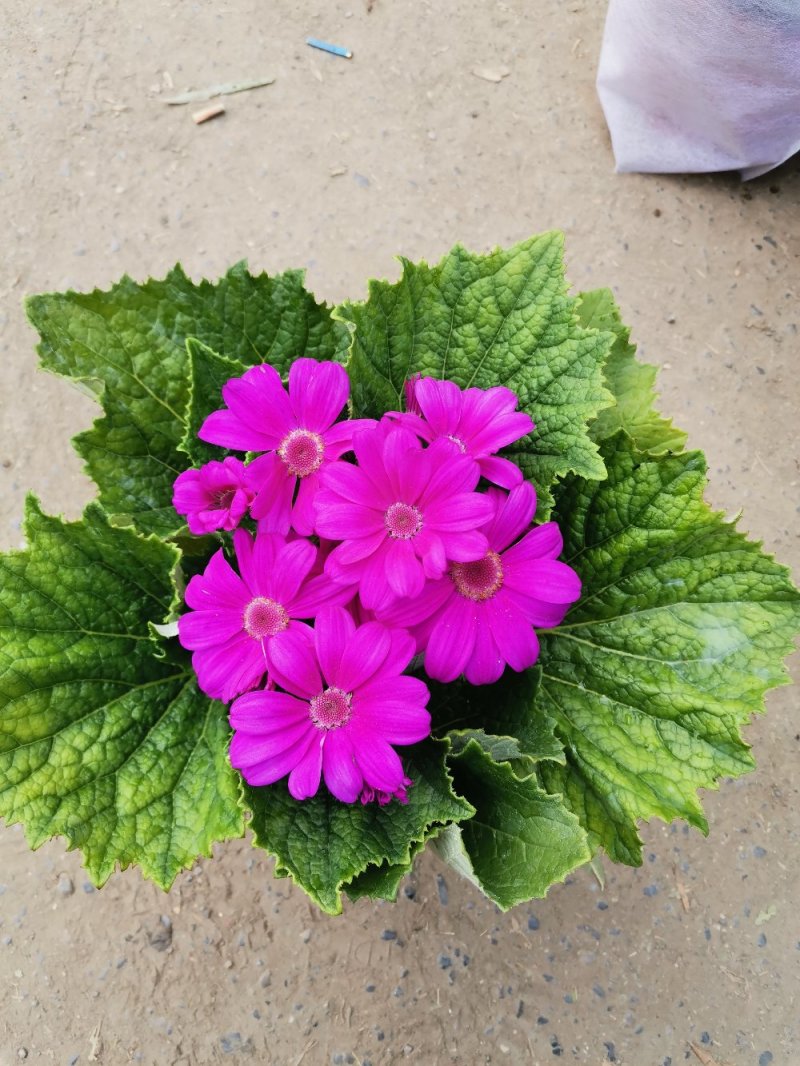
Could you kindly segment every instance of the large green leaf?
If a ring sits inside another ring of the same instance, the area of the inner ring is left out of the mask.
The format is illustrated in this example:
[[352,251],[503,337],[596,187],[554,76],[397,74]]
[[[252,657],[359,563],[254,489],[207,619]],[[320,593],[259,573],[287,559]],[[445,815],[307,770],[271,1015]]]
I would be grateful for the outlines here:
[[163,621],[171,610],[177,550],[129,530],[111,528],[98,505],[90,505],[83,520],[68,524],[46,515],[30,500],[26,525],[29,548],[0,556],[0,813],[8,823],[23,822],[31,847],[59,834],[83,851],[88,874],[101,885],[116,868],[139,864],[144,874],[166,888],[180,870],[211,849],[212,842],[241,834],[243,830],[236,779],[227,761],[228,728],[223,707],[199,694],[187,663],[155,659],[147,624]]
[[[546,793],[539,785],[535,776],[518,779],[509,763],[496,761],[497,738],[489,738],[488,745],[471,738],[461,751],[448,757],[456,789],[474,805],[476,812],[473,818],[449,833],[437,850],[461,872],[475,881],[488,896],[504,910],[524,901],[545,896],[550,886],[590,859],[586,834],[559,796]],[[456,832],[460,835],[462,848],[458,846]]]
[[478,740],[480,732],[491,732],[496,742],[512,740],[506,754],[496,756],[496,762],[511,759],[514,746],[518,749],[515,757],[532,766],[544,759],[564,762],[563,746],[555,733],[555,724],[535,700],[542,673],[538,667],[518,673],[507,669],[498,682],[492,685],[474,686],[462,681],[446,684],[427,681],[432,692],[431,710],[435,735],[447,735],[455,750],[460,750],[472,735]]
[[764,691],[787,680],[782,662],[800,625],[800,597],[784,569],[703,503],[706,463],[699,452],[653,458],[638,453],[628,437],[621,432],[602,446],[610,478],[601,485],[573,477],[560,486],[555,515],[565,537],[565,558],[583,578],[583,595],[560,628],[541,636],[542,683],[538,701],[553,720],[567,753],[566,767],[541,763],[541,777],[550,790],[561,792],[588,831],[593,848],[602,845],[613,859],[638,865],[642,858],[636,821],[656,815],[667,821],[679,816],[705,831],[707,825],[695,790],[715,787],[720,776],[737,776],[751,769],[754,763],[739,728],[763,706]]
[[189,338],[186,343],[189,362],[190,388],[185,417],[185,431],[179,446],[190,458],[193,464],[200,465],[210,460],[219,459],[225,454],[224,449],[208,444],[197,437],[198,430],[209,414],[225,405],[221,393],[223,385],[231,378],[240,376],[248,369],[241,361],[224,357],[194,338]]
[[171,507],[173,481],[188,464],[178,449],[184,433],[184,415],[189,397],[189,367],[185,344],[193,336],[223,356],[249,365],[267,360],[284,372],[296,357],[306,355],[319,359],[342,359],[349,340],[347,328],[331,320],[329,311],[304,290],[301,271],[290,271],[272,278],[249,274],[244,264],[237,264],[219,282],[192,282],[178,266],[163,279],[138,284],[126,276],[108,292],[50,294],[32,297],[28,302],[28,315],[41,336],[40,352],[43,367],[82,383],[98,395],[105,412],[89,431],[79,435],[74,442],[99,490],[99,500],[110,514],[129,516],[140,529],[168,536],[183,525]]
[[388,409],[401,408],[404,381],[415,373],[451,380],[462,387],[506,385],[517,393],[521,406],[536,422],[536,431],[507,450],[545,498],[554,479],[572,470],[587,478],[603,478],[605,469],[585,425],[613,400],[603,384],[602,368],[614,335],[580,326],[576,312],[576,300],[568,297],[563,264],[563,236],[558,233],[548,233],[486,255],[473,254],[458,245],[436,266],[402,260],[404,273],[398,284],[370,281],[368,302],[342,305],[335,314],[355,326],[349,368],[357,414],[378,417]]
[[[408,804],[344,804],[334,799],[322,786],[316,798],[299,803],[290,797],[284,781],[268,787],[243,787],[244,804],[251,810],[255,842],[276,857],[275,871],[278,876],[290,876],[318,905],[331,914],[341,911],[341,888],[371,866],[382,867],[376,874],[380,888],[387,892],[385,874],[396,884],[409,868],[418,843],[428,838],[437,826],[471,817],[474,808],[454,793],[444,762],[446,746],[430,740],[403,753],[406,771],[413,781]],[[353,895],[372,894],[359,892],[356,885]]]
[[610,289],[600,289],[580,294],[577,310],[581,322],[584,326],[614,333],[615,340],[603,370],[606,382],[616,401],[615,405],[602,410],[590,428],[593,439],[599,442],[611,436],[620,429],[624,429],[639,449],[656,454],[668,451],[681,451],[685,445],[687,434],[672,425],[671,420],[661,416],[654,409],[657,367],[636,360],[636,346],[630,343],[630,329],[624,325]]

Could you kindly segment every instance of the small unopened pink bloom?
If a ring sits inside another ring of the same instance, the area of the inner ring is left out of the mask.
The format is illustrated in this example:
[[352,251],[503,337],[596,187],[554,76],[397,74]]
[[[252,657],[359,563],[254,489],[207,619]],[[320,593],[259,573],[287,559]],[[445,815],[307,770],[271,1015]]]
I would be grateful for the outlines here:
[[407,790],[412,786],[413,783],[410,778],[404,777],[401,786],[392,793],[374,789],[370,787],[365,787],[360,796],[360,800],[363,805],[373,802],[377,802],[381,806],[385,806],[395,799],[405,806],[408,802]]
[[179,640],[184,647],[193,651],[192,662],[201,689],[212,698],[228,701],[259,684],[267,672],[267,652],[270,641],[279,634],[297,629],[302,624],[296,619],[311,619],[324,605],[342,602],[352,597],[354,590],[335,583],[327,575],[311,576],[317,553],[313,544],[306,540],[287,541],[281,536],[260,531],[255,541],[247,531],[239,528],[234,535],[234,547],[241,577],[237,575],[220,550],[211,559],[203,574],[193,577],[187,586],[185,598],[191,610],[178,620]]
[[357,627],[350,613],[339,606],[320,611],[313,630],[287,631],[274,639],[268,648],[271,676],[284,691],[255,691],[239,697],[230,708],[230,723],[235,731],[230,750],[231,764],[240,770],[248,783],[258,786],[274,783],[289,774],[288,787],[293,798],[303,800],[316,795],[322,776],[329,791],[342,802],[354,803],[366,789],[391,796],[404,791],[409,783],[394,745],[414,744],[430,733],[429,692],[423,681],[402,674],[414,654],[414,641],[407,633],[373,622]]
[[[369,420],[347,420],[335,423],[349,399],[349,381],[346,371],[338,364],[302,358],[293,363],[289,372],[288,394],[277,371],[267,363],[254,366],[239,378],[229,380],[221,391],[228,408],[211,413],[197,433],[201,440],[237,451],[266,452],[248,466],[248,484],[256,496],[251,508],[252,516],[271,532],[287,533],[290,527],[306,537],[314,532],[313,497],[319,486],[319,473],[350,449],[353,430],[375,423]],[[293,503],[294,492],[299,483],[297,498]]]
[[522,482],[522,473],[516,464],[493,454],[534,430],[535,426],[528,414],[516,411],[518,398],[510,389],[500,386],[487,389],[469,388],[463,391],[451,381],[416,376],[406,383],[406,413],[390,415],[394,420],[412,430],[429,443],[444,437],[455,443],[461,451],[477,460],[483,477],[495,484],[510,488]]
[[203,535],[219,529],[234,530],[246,513],[254,495],[247,486],[246,468],[241,461],[233,457],[228,457],[221,461],[211,461],[200,468],[183,471],[174,482],[173,505],[178,514],[185,515],[190,532],[196,535]]
[[497,681],[507,665],[519,672],[535,664],[540,648],[534,628],[550,628],[560,624],[570,605],[580,597],[581,583],[574,569],[556,559],[563,547],[561,534],[555,521],[530,529],[536,505],[535,491],[527,481],[507,494],[497,488],[488,490],[496,504],[496,516],[482,528],[488,538],[488,550],[479,561],[452,564],[443,579],[429,582],[415,601],[401,601],[380,614],[385,623],[412,629],[420,651],[425,651],[425,670],[431,678],[447,683],[464,674],[468,682],[478,685]]
[[448,441],[440,440],[424,450],[417,438],[405,429],[382,426],[355,434],[352,442],[358,466],[338,462],[322,474],[323,488],[316,497],[317,529],[322,537],[343,541],[329,556],[325,568],[336,580],[358,582],[362,606],[374,611],[398,597],[415,597],[422,591],[426,578],[438,578],[445,572],[449,560],[464,562],[481,558],[487,549],[486,537],[476,529],[494,513],[494,504],[487,496],[474,491],[480,476],[477,464]]

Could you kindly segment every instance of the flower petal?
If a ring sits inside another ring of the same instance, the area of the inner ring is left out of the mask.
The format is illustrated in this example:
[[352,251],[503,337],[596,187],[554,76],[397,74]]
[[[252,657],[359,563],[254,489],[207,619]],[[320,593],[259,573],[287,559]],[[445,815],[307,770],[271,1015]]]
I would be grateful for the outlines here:
[[197,433],[199,439],[208,443],[242,452],[253,451],[262,452],[275,447],[274,436],[260,431],[242,422],[237,416],[226,408],[212,413],[206,418]]
[[353,803],[359,798],[363,784],[363,775],[355,763],[353,745],[346,729],[330,730],[327,736],[323,748],[323,770],[326,786],[334,796],[342,802]]
[[221,548],[212,557],[202,575],[195,575],[188,584],[185,595],[185,600],[188,606],[195,610],[206,610],[224,608],[243,610],[253,595],[225,559]]
[[512,669],[519,672],[530,667],[536,662],[539,652],[539,642],[533,629],[513,602],[501,593],[497,596],[483,604],[487,620],[496,644],[505,660]]
[[328,361],[321,362],[308,358],[299,358],[293,362],[289,371],[289,397],[298,426],[320,434],[331,427],[347,402],[350,387],[347,372],[341,365]]
[[488,495],[472,492],[463,492],[429,503],[424,509],[425,522],[430,528],[440,532],[458,532],[475,530],[491,519],[494,514],[494,505]]
[[309,721],[309,706],[307,702],[287,694],[270,690],[260,690],[242,695],[232,703],[229,713],[229,722],[233,729],[253,733],[265,733],[283,729],[301,721]]
[[316,514],[315,503],[316,495],[320,487],[320,479],[318,473],[312,473],[299,479],[297,495],[292,508],[290,520],[292,528],[301,536],[307,537],[313,535],[315,531]]
[[284,464],[275,453],[269,453],[253,461],[248,468],[248,485],[257,494],[251,506],[251,516],[259,521],[260,527],[269,532],[287,534],[290,526],[292,499],[297,478],[289,472]]
[[402,676],[372,680],[353,695],[353,721],[357,721],[357,729],[362,735],[368,732],[376,734],[392,744],[413,744],[425,739],[431,732],[431,716],[425,708],[430,696],[427,686],[417,678]]
[[523,481],[509,493],[495,488],[488,490],[487,495],[493,502],[495,506],[494,518],[484,529],[491,548],[497,552],[504,552],[513,541],[529,528],[534,516],[536,507],[536,491],[529,482]]
[[292,602],[312,569],[316,560],[316,548],[310,541],[303,539],[283,543],[276,555],[272,572],[270,576],[270,591],[268,595],[286,607]]
[[282,750],[276,748],[272,756],[243,769],[242,773],[246,781],[251,785],[258,786],[271,784],[286,776],[298,763],[305,755],[311,745],[316,739],[316,731],[310,723],[308,730],[299,740]]
[[356,626],[351,614],[342,606],[325,609],[319,613],[314,630],[314,640],[317,658],[324,678],[328,685],[337,685],[342,658],[347,647],[356,633]]
[[398,755],[390,745],[381,738],[368,733],[363,735],[350,730],[356,762],[363,775],[365,782],[373,788],[388,792],[393,792],[402,786],[404,775],[402,764]]
[[479,608],[477,612],[477,625],[475,647],[472,655],[465,667],[465,677],[470,684],[480,685],[493,683],[499,679],[505,669],[506,663],[498,648],[493,636],[485,610]]
[[231,379],[223,386],[222,395],[227,406],[243,425],[251,427],[272,442],[266,447],[275,448],[286,434],[298,426],[290,402],[277,370],[267,363],[260,363],[248,369],[241,377]]
[[288,692],[302,698],[310,699],[319,694],[323,688],[318,665],[311,638],[313,633],[305,627],[291,627],[269,640],[267,654],[270,671],[275,681]]
[[347,452],[352,450],[352,435],[360,430],[376,428],[377,423],[372,419],[352,419],[348,418],[332,426],[322,434],[325,445],[325,453],[328,458],[337,459]]
[[225,608],[218,610],[189,611],[178,619],[178,632],[180,644],[185,648],[191,650],[198,650],[218,646],[226,642],[236,635],[243,633],[243,614],[241,610]]
[[212,698],[227,702],[258,685],[267,671],[267,666],[262,645],[243,633],[234,637],[224,645],[195,651],[192,656],[192,664],[202,691]]
[[506,563],[507,552],[503,558],[505,582],[512,588],[518,588],[532,598],[550,603],[569,605],[579,600],[581,589],[581,581],[576,572],[566,564],[553,559],[536,559],[520,563],[515,559],[509,564]]
[[462,674],[465,666],[473,652],[477,630],[476,604],[457,595],[447,604],[431,634],[425,657],[425,669],[429,676],[437,680],[445,682],[453,681]]
[[305,754],[290,773],[288,783],[288,789],[293,798],[300,801],[313,797],[319,789],[323,758],[323,743],[325,739],[324,734],[320,732],[309,745]]
[[329,676],[329,682],[348,692],[353,692],[376,674],[384,663],[391,650],[392,642],[387,628],[378,622],[369,622],[358,628],[342,651],[341,660],[335,678]]
[[480,458],[478,462],[481,474],[487,481],[506,489],[512,489],[524,479],[521,469],[511,460],[495,456],[486,456]]
[[412,545],[409,540],[396,539],[389,541],[385,559],[385,570],[387,582],[394,593],[400,597],[415,597],[419,595],[425,585],[425,574],[422,566],[416,555]]

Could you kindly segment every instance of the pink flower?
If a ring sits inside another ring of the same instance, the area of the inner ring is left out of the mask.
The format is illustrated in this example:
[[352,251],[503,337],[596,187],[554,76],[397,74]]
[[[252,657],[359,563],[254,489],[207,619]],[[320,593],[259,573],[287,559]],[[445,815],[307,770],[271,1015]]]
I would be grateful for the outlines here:
[[[266,452],[248,466],[248,483],[255,496],[250,513],[272,532],[287,533],[291,525],[300,534],[306,536],[314,532],[313,497],[319,485],[319,472],[350,449],[353,430],[375,424],[370,420],[348,420],[335,423],[349,399],[349,381],[346,371],[338,364],[302,358],[293,363],[289,372],[288,394],[277,371],[267,363],[254,366],[239,378],[230,379],[221,390],[228,408],[211,413],[198,432],[199,439],[239,451]],[[299,492],[292,508],[294,491],[299,481]]]
[[360,800],[363,805],[373,802],[377,802],[381,806],[386,806],[393,798],[405,806],[408,802],[407,789],[411,787],[413,783],[410,778],[404,777],[400,787],[393,792],[389,792],[378,790],[367,786],[361,791]]
[[237,527],[252,501],[253,494],[247,486],[246,468],[241,461],[233,457],[228,457],[220,462],[212,461],[197,469],[190,469],[180,474],[174,482],[173,505],[178,514],[186,515],[189,529],[192,534],[199,535],[210,533],[218,529],[231,530]]
[[394,795],[408,787],[401,760],[392,745],[414,744],[430,733],[430,714],[425,710],[430,694],[424,682],[401,674],[414,654],[414,641],[407,633],[372,622],[358,628],[347,610],[334,606],[319,613],[314,630],[286,631],[272,641],[268,651],[271,675],[285,691],[257,691],[239,697],[230,708],[230,723],[235,731],[230,750],[231,762],[251,785],[268,785],[289,774],[288,789],[296,800],[308,799],[318,792],[321,774],[330,792],[342,802],[353,803],[367,790]]
[[343,541],[329,556],[325,568],[335,580],[357,582],[363,607],[373,610],[386,606],[397,597],[417,597],[428,578],[438,578],[446,571],[448,560],[464,562],[481,558],[487,550],[486,537],[476,529],[493,515],[494,503],[485,495],[474,493],[480,475],[477,464],[448,441],[440,440],[424,450],[416,437],[403,429],[383,426],[356,434],[352,440],[358,466],[342,463],[331,465],[322,476],[323,488],[317,496],[317,528],[321,536]]
[[406,382],[406,413],[389,415],[397,422],[412,430],[428,443],[444,437],[455,443],[461,451],[478,461],[482,476],[491,482],[510,489],[522,481],[522,472],[513,462],[498,457],[493,454],[534,430],[534,423],[526,413],[515,411],[519,399],[511,390],[500,386],[486,390],[471,388],[462,391],[453,382],[417,376]]
[[234,547],[241,576],[236,574],[220,550],[211,559],[203,574],[192,577],[184,596],[191,610],[178,620],[179,640],[184,647],[193,651],[192,661],[201,689],[212,698],[228,701],[259,684],[267,671],[267,652],[270,642],[278,634],[305,628],[296,619],[311,619],[324,605],[342,602],[352,597],[354,590],[335,583],[326,575],[310,576],[316,559],[316,548],[308,540],[287,541],[279,535],[260,532],[254,541],[247,531],[239,528],[234,535]]
[[535,664],[540,649],[533,626],[550,628],[560,623],[571,604],[579,598],[582,583],[572,568],[556,559],[563,547],[559,528],[553,521],[532,529],[514,543],[530,525],[536,508],[535,490],[525,481],[507,495],[499,489],[488,490],[497,505],[495,517],[483,527],[490,548],[478,561],[452,564],[445,577],[428,583],[420,597],[411,602],[399,602],[380,614],[382,622],[412,628],[420,651],[425,650],[425,670],[431,678],[450,683],[463,673],[467,681],[475,685],[496,682],[507,665],[519,672]]

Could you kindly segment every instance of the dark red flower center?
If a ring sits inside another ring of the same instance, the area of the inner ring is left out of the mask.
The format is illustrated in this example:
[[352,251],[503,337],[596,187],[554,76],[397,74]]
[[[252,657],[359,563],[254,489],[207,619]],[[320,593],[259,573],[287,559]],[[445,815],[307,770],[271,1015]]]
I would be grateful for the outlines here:
[[478,602],[491,598],[499,591],[503,584],[503,569],[500,554],[490,550],[482,559],[473,562],[452,564],[449,574],[458,591],[465,598]]
[[391,538],[406,540],[411,539],[419,533],[423,525],[423,515],[415,506],[397,501],[389,507],[385,513],[384,520],[385,526]]
[[296,429],[285,435],[278,448],[278,455],[286,466],[290,474],[303,478],[317,471],[323,462],[324,454],[324,441],[319,434],[303,429]]
[[351,708],[352,694],[335,687],[329,687],[310,700],[310,719],[316,727],[323,730],[330,730],[338,728],[346,724],[352,713]]
[[229,510],[237,491],[234,487],[216,492],[213,498],[213,509],[224,510]]
[[273,636],[286,629],[289,623],[289,616],[281,604],[271,599],[263,597],[256,597],[247,606],[244,613],[243,624],[245,631],[256,640],[261,640]]

